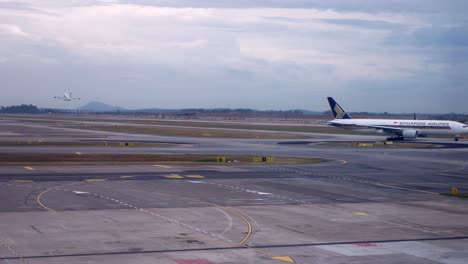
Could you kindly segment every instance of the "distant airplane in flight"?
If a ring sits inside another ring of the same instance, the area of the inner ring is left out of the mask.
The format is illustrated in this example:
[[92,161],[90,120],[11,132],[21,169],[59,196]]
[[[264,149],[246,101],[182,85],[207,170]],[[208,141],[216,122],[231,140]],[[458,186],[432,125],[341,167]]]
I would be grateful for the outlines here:
[[347,129],[351,129],[362,132],[373,132],[390,134],[394,136],[387,138],[390,140],[414,139],[418,137],[424,137],[430,135],[451,135],[455,136],[455,141],[458,141],[462,134],[468,134],[468,125],[454,121],[438,120],[404,120],[382,119],[352,119],[350,115],[344,111],[342,107],[331,97],[328,97],[328,101],[331,109],[334,115],[334,120],[328,122],[329,125]]
[[54,98],[63,100],[65,101],[80,100],[80,98],[74,97],[72,97],[72,92],[68,92],[70,93],[64,93],[64,95],[62,96],[56,97],[58,96],[54,96]]

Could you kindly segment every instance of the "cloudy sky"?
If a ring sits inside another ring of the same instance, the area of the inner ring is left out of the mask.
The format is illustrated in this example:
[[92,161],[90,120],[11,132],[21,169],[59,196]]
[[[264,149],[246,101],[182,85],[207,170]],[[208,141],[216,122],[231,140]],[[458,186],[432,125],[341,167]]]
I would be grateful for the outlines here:
[[[344,1],[302,0],[127,0],[117,1],[79,0],[69,1],[33,0],[11,1],[0,0],[0,106],[29,103],[44,107],[73,107],[95,100],[127,108],[151,108],[225,107],[236,108],[327,110],[326,97],[333,96],[347,109],[354,111],[424,112],[468,112],[468,1],[462,0],[437,1],[429,0],[348,0]],[[71,90],[75,95],[84,98],[81,102],[65,103],[51,98]]]

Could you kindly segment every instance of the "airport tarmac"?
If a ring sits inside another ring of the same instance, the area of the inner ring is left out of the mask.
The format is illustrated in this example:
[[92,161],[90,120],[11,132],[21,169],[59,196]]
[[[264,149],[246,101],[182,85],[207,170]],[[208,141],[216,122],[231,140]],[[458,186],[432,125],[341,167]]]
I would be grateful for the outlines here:
[[[0,167],[0,263],[171,263],[178,264],[245,263],[468,263],[468,200],[445,195],[454,186],[461,192],[468,192],[468,143],[461,140],[458,148],[446,147],[432,149],[340,147],[315,144],[322,141],[377,140],[383,137],[344,135],[317,135],[306,144],[294,144],[294,140],[223,139],[186,137],[180,138],[68,129],[45,124],[32,124],[1,122],[0,127],[0,140],[46,139],[65,140],[143,140],[188,143],[177,147],[150,147],[0,146],[0,153],[157,153],[168,154],[205,153],[225,155],[238,154],[324,158],[329,161],[316,164],[281,165],[268,163],[187,165],[167,164],[124,165],[28,165]],[[447,139],[422,139],[421,142],[452,143]]]

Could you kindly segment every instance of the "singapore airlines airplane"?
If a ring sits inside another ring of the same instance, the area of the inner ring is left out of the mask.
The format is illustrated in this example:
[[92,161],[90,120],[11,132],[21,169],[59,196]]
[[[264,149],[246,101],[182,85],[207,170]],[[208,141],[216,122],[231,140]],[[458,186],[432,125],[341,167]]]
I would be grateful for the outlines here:
[[328,124],[337,127],[348,129],[353,129],[362,132],[373,132],[390,134],[394,135],[388,140],[393,140],[414,139],[418,137],[424,137],[430,135],[453,135],[456,142],[460,138],[462,134],[468,134],[468,125],[461,123],[452,121],[440,120],[402,120],[380,119],[352,119],[350,115],[344,111],[342,107],[331,97],[328,97],[328,101],[335,118],[334,120],[328,122]]
[[62,96],[56,97],[58,96],[54,96],[54,98],[63,100],[65,101],[80,100],[80,98],[74,97],[72,97],[72,93],[70,92],[68,93],[64,93],[64,95]]

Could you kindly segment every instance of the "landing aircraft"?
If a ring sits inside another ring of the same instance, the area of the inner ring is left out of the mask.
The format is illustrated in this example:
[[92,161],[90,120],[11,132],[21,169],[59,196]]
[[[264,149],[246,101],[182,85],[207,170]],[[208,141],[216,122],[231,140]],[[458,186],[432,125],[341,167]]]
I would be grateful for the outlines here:
[[72,92],[68,92],[70,93],[64,93],[64,95],[62,96],[56,97],[58,96],[54,96],[54,98],[63,100],[65,101],[80,100],[80,98],[74,97],[72,97]]
[[394,136],[388,138],[388,140],[395,140],[414,139],[418,137],[424,137],[430,135],[453,135],[456,142],[464,134],[468,134],[468,125],[454,121],[438,120],[405,120],[383,119],[352,119],[350,115],[331,97],[327,98],[335,119],[326,123],[329,125],[346,129],[352,129],[361,132],[372,132],[389,134]]

